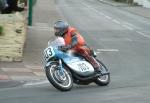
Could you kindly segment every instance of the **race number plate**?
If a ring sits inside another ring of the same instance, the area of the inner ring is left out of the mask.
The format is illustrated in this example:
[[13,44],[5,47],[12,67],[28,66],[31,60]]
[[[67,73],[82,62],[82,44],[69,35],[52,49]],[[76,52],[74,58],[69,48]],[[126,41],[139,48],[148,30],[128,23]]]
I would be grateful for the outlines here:
[[54,51],[52,47],[49,47],[45,49],[44,52],[44,59],[47,61],[55,55]]
[[77,64],[78,68],[83,72],[86,72],[90,70],[88,66],[84,63],[81,63]]

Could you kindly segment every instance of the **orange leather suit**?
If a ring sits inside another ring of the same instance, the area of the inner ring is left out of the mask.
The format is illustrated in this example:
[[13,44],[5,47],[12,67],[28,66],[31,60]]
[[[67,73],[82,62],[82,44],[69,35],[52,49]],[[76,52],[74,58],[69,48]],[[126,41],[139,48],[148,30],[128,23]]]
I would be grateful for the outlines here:
[[76,41],[75,45],[73,45],[74,46],[70,49],[76,50],[74,51],[84,57],[87,61],[91,63],[94,68],[99,68],[99,64],[98,63],[92,55],[91,57],[91,52],[90,48],[87,47],[84,39],[76,29],[72,27],[69,27],[67,32],[64,36],[63,38],[64,38],[65,43],[66,47],[68,45],[72,45],[72,44],[73,39],[72,39],[75,35],[76,39]]

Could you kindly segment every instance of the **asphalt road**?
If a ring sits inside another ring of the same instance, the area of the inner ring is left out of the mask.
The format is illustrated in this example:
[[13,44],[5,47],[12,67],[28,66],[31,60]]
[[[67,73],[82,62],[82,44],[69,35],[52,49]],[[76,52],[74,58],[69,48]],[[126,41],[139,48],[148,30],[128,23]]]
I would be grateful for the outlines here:
[[87,86],[76,86],[69,92],[60,92],[51,86],[45,84],[38,86],[33,86],[25,87],[0,89],[0,103],[42,103],[40,102],[47,103],[61,103],[59,102],[68,103],[92,103],[90,102],[97,103],[132,103],[150,103],[150,81],[149,77],[150,73],[150,62],[149,64],[150,56],[149,52],[150,50],[150,28],[149,30],[150,24],[150,20],[143,17],[132,14],[124,10],[120,7],[113,7],[108,5],[102,4],[96,0],[56,0],[56,4],[58,12],[59,12],[63,19],[68,21],[69,23],[77,28],[87,40],[88,44],[96,50],[98,54],[98,58],[103,61],[110,70],[111,74],[111,82],[109,86],[103,87],[99,87],[94,84]]

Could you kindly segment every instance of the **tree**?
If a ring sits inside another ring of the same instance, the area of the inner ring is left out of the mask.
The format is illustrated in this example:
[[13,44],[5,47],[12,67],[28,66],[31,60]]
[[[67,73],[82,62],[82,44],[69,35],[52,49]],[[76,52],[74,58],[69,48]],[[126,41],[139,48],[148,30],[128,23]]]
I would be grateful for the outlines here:
[[133,3],[133,0],[115,0],[113,1],[121,2],[132,3]]

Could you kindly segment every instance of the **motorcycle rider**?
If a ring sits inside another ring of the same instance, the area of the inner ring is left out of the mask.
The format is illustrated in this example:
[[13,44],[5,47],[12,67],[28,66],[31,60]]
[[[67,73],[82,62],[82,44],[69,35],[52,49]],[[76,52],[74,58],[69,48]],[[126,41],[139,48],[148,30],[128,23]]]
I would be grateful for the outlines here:
[[63,37],[65,42],[65,46],[61,46],[61,48],[59,48],[63,51],[67,51],[66,50],[72,49],[77,53],[84,57],[87,61],[91,63],[94,68],[96,72],[100,73],[101,69],[100,71],[100,66],[98,62],[96,60],[91,54],[91,49],[86,45],[85,40],[78,31],[74,28],[70,26],[69,25],[68,23],[60,20],[60,21],[55,22],[54,27],[55,36],[59,37],[57,36]]

